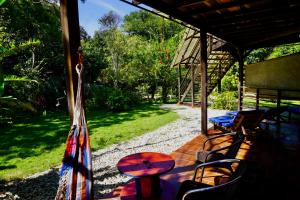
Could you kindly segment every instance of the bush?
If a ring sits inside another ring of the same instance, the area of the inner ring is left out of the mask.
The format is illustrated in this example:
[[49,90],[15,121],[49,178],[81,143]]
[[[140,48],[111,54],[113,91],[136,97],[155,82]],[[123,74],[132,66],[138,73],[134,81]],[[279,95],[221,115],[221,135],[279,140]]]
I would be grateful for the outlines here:
[[215,109],[236,110],[234,109],[237,109],[237,96],[236,92],[231,91],[227,91],[219,94],[217,93],[213,94],[215,95],[211,97],[210,100],[212,102],[211,107]]
[[102,86],[96,85],[92,85],[92,86],[88,88],[87,93],[88,93],[87,102],[87,107],[91,109],[106,109],[117,112],[127,110],[131,107],[136,105],[140,103],[141,99],[141,97],[136,94],[135,93],[122,90],[109,87]]
[[128,91],[123,91],[118,89],[114,89],[110,95],[109,95],[107,100],[106,103],[107,105],[109,110],[114,111],[122,111],[127,110],[131,107],[138,104],[140,98],[136,95],[132,93],[126,92]]

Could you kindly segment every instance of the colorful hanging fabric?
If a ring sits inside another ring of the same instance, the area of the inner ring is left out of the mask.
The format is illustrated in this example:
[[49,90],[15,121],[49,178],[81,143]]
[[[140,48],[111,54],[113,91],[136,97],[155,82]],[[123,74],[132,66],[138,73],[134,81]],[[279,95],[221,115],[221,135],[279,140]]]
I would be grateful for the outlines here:
[[79,55],[79,64],[77,64],[76,69],[78,76],[78,86],[77,90],[76,103],[74,111],[73,124],[67,138],[66,147],[62,165],[60,169],[60,177],[58,190],[56,195],[55,200],[93,200],[93,184],[92,163],[88,130],[84,112],[81,101],[81,96],[82,74],[83,68],[82,61],[82,57],[83,56]]

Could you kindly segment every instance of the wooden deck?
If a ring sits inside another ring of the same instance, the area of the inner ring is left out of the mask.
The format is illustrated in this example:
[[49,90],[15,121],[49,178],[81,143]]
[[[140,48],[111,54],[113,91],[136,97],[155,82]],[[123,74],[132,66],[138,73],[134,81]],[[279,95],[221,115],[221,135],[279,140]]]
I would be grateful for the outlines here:
[[[300,174],[298,171],[300,168],[300,156],[299,149],[300,145],[298,144],[297,148],[290,149],[285,145],[278,138],[274,138],[272,134],[262,132],[253,140],[248,140],[243,143],[238,153],[237,158],[247,161],[247,170],[240,186],[237,192],[237,199],[249,200],[266,198],[265,199],[290,199],[294,195],[300,196],[299,185]],[[171,155],[175,161],[175,168],[167,174],[161,176],[162,179],[172,184],[173,190],[178,191],[180,185],[184,180],[191,179],[194,173],[195,161],[195,153],[201,148],[204,141],[207,137],[201,134],[200,134],[188,142],[178,149],[171,153]],[[226,145],[230,142],[229,138],[221,140],[217,140],[213,143],[209,143],[209,148]],[[114,190],[106,199],[120,199],[119,196],[122,186]],[[215,134],[219,131],[209,130],[209,135]],[[290,134],[298,135],[297,136],[298,141],[300,132],[291,132]],[[207,184],[213,184],[212,180],[207,180]]]

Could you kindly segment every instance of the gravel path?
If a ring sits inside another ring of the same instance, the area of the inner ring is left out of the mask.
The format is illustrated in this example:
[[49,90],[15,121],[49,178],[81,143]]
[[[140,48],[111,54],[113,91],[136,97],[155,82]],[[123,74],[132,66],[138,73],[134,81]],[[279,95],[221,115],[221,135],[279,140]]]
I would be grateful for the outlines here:
[[[170,109],[178,113],[181,118],[162,127],[126,142],[119,143],[93,153],[93,163],[95,194],[96,198],[100,197],[104,194],[109,193],[112,189],[128,180],[128,177],[122,176],[115,167],[119,159],[127,155],[138,152],[149,151],[169,153],[180,147],[181,145],[190,140],[200,132],[200,108],[193,108],[185,106],[180,106],[171,104],[161,106],[164,109]],[[49,199],[53,200],[56,193],[58,178],[58,168],[54,168],[42,173],[36,174],[22,181],[8,184],[4,186],[0,184],[0,200],[5,199],[47,200]],[[214,110],[208,109],[208,117],[222,115],[226,112],[222,110]]]

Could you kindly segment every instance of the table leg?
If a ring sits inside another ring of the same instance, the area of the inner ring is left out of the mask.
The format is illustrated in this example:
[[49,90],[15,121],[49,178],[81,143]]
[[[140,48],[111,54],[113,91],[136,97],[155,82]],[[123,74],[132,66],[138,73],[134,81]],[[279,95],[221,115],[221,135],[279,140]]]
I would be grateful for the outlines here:
[[155,196],[159,196],[160,192],[160,180],[159,176],[153,176],[149,177],[135,178],[136,186],[136,191],[137,197],[143,199],[143,198],[147,198]]

